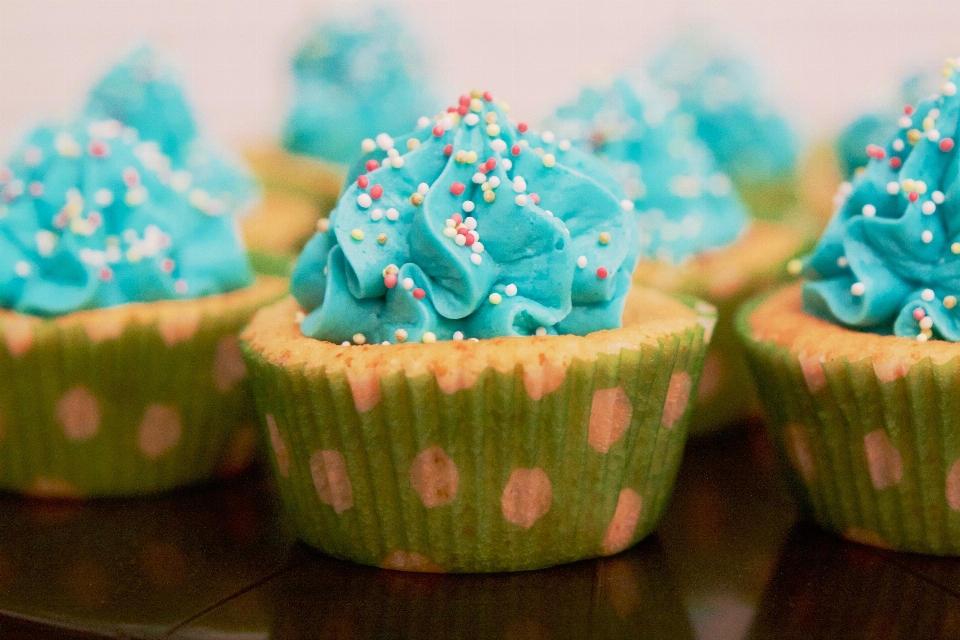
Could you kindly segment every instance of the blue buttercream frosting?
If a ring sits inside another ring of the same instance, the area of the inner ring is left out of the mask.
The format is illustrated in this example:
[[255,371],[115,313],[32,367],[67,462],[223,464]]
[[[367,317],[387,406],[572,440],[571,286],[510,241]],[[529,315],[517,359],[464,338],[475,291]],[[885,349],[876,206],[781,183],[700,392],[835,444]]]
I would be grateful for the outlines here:
[[626,78],[619,78],[603,89],[585,88],[575,102],[559,107],[549,122],[556,134],[571,139],[575,146],[592,153],[611,169],[628,198],[632,201],[639,221],[641,256],[679,262],[702,251],[725,246],[733,242],[747,226],[749,218],[728,177],[719,170],[711,153],[692,129],[690,119],[675,108],[675,95],[647,86],[642,92]]
[[0,170],[0,307],[38,316],[57,316],[81,310],[129,303],[201,297],[231,291],[251,284],[253,280],[232,214],[193,196],[189,179],[174,169],[155,143],[140,141],[135,130],[116,121],[82,119],[64,126],[41,126],[34,130]]
[[793,173],[798,155],[798,139],[791,126],[775,110],[764,94],[762,78],[757,68],[750,62],[723,46],[711,44],[708,39],[682,38],[674,42],[653,60],[649,67],[650,75],[659,83],[678,92],[680,99],[680,108],[694,118],[697,134],[710,148],[723,170],[736,181],[747,181],[774,179]]
[[348,163],[356,158],[361,140],[383,131],[397,133],[405,131],[418,117],[438,112],[441,102],[434,96],[425,73],[426,66],[416,43],[418,38],[403,28],[401,19],[386,8],[379,8],[364,22],[347,20],[333,21],[320,25],[301,47],[293,60],[294,86],[293,105],[283,131],[283,145],[289,151],[316,157],[336,163]]
[[239,161],[202,136],[179,79],[162,57],[150,47],[140,47],[119,62],[100,79],[90,91],[84,113],[89,119],[103,120],[112,119],[136,129],[142,142],[155,144],[173,171],[180,171],[180,180],[190,180],[192,197],[227,211],[241,213],[258,195],[255,179]]
[[545,334],[578,334],[618,327],[637,254],[636,224],[614,178],[593,157],[508,121],[503,110],[488,94],[462,95],[456,108],[395,141],[386,134],[377,136],[376,147],[363,158],[330,217],[328,230],[317,233],[304,249],[292,276],[292,292],[307,313],[300,327],[305,335],[333,342],[398,342]]
[[882,146],[874,146],[865,172],[844,192],[846,199],[832,220],[812,255],[807,259],[806,272],[813,279],[803,285],[803,305],[806,312],[845,326],[885,334],[926,339],[960,340],[960,311],[956,307],[960,284],[960,167],[955,143],[960,115],[960,96],[956,96],[960,78],[954,61],[949,61],[939,96],[920,102],[915,110],[909,109],[897,122],[897,132]]

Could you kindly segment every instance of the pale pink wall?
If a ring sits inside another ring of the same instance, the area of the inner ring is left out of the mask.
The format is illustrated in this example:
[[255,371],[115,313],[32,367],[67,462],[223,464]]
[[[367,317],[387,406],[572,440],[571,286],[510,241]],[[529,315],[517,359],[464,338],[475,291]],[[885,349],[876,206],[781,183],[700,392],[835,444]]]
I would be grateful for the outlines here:
[[[410,0],[396,2],[434,43],[437,72],[452,95],[471,87],[487,88],[510,103],[518,116],[532,120],[546,113],[553,102],[573,92],[579,83],[618,67],[636,55],[655,49],[683,20],[707,15],[732,33],[740,33],[767,69],[777,98],[809,137],[822,136],[866,107],[892,95],[902,73],[915,68],[938,71],[942,57],[960,54],[960,1],[814,0],[613,1],[609,0]],[[355,10],[357,2],[289,0],[0,0],[0,148],[8,145],[17,132],[44,114],[63,113],[74,107],[93,78],[115,57],[137,42],[150,40],[174,54],[185,66],[193,99],[208,129],[232,143],[271,134],[281,121],[288,89],[287,59],[308,25],[330,12]]]

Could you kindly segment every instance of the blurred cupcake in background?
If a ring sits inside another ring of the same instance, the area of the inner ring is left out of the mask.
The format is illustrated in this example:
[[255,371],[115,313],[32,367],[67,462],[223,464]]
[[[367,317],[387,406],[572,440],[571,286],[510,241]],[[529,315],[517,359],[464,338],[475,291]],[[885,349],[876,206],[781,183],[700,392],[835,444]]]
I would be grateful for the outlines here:
[[246,155],[267,189],[264,207],[249,223],[247,233],[254,245],[278,253],[296,253],[315,231],[317,219],[331,210],[341,189],[349,164],[363,153],[377,147],[377,133],[400,134],[420,117],[433,116],[443,104],[435,97],[417,35],[407,30],[401,17],[385,7],[378,7],[362,17],[334,19],[319,25],[298,50],[292,62],[294,85],[292,102],[279,143],[248,150]]
[[[255,442],[246,376],[235,334],[257,307],[279,296],[285,288],[284,279],[253,276],[234,218],[254,192],[251,181],[198,137],[196,125],[177,86],[154,65],[152,53],[141,49],[109,73],[93,90],[85,114],[70,123],[36,126],[0,169],[0,346],[0,488],[39,495],[79,497],[148,494],[241,471],[250,460]],[[148,127],[145,138],[132,126],[136,121]]]
[[799,144],[795,130],[775,108],[760,69],[731,45],[705,30],[687,31],[654,57],[647,67],[650,75],[657,83],[678,93],[680,111],[690,117],[697,135],[712,152],[721,170],[731,177],[739,195],[756,219],[782,219],[796,202],[796,168]]
[[634,280],[671,292],[701,297],[718,306],[720,316],[709,351],[700,390],[691,423],[691,433],[703,432],[756,415],[759,409],[748,371],[732,328],[733,309],[750,294],[772,284],[785,274],[784,265],[802,246],[802,234],[781,223],[752,221],[729,177],[720,168],[709,148],[698,136],[690,118],[679,107],[676,92],[655,87],[650,81],[619,78],[604,87],[584,89],[575,101],[557,108],[547,125],[553,130],[544,137],[558,137],[561,146],[573,145],[591,153],[609,167],[633,207],[639,227],[641,258]]

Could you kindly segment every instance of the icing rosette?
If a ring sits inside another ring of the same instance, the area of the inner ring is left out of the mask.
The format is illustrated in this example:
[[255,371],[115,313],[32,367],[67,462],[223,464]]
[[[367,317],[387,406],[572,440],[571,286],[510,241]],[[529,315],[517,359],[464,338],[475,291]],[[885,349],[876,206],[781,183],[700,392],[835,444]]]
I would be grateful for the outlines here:
[[152,142],[141,142],[135,130],[115,120],[80,120],[63,126],[43,125],[34,130],[0,170],[0,307],[38,316],[57,316],[80,310],[137,302],[192,298],[226,292],[249,285],[253,279],[230,212],[201,207],[191,195],[190,186]]
[[329,228],[318,233],[305,247],[292,277],[292,293],[308,313],[300,327],[305,335],[333,342],[394,342],[546,334],[579,334],[620,326],[620,317],[636,259],[637,241],[631,203],[624,200],[615,180],[595,159],[557,140],[551,132],[536,134],[525,125],[508,122],[504,108],[487,93],[472,92],[436,120],[422,118],[416,131],[395,141],[385,133],[362,142],[364,157],[329,219]]
[[152,48],[145,46],[135,50],[106,73],[90,91],[84,110],[85,117],[95,120],[116,120],[136,130],[142,145],[155,145],[154,155],[169,165],[169,169],[178,172],[175,179],[181,184],[189,184],[191,199],[199,206],[217,214],[227,211],[241,213],[258,195],[255,179],[239,161],[202,136],[179,79],[171,68]]
[[702,251],[728,245],[736,240],[749,223],[747,213],[732,187],[731,180],[717,166],[712,154],[692,129],[690,119],[676,108],[676,93],[661,91],[647,83],[640,92],[635,84],[625,78],[618,78],[605,88],[585,88],[574,102],[559,107],[549,124],[558,134],[569,137],[577,147],[593,154],[611,169],[626,195],[634,204],[639,222],[641,256],[678,263]]
[[958,79],[957,60],[948,60],[939,96],[905,107],[897,123],[898,131],[882,146],[873,144],[867,149],[871,159],[862,175],[840,192],[845,199],[806,264],[808,274],[816,280],[803,284],[803,306],[807,312],[845,326],[885,334],[927,339],[960,340],[960,316],[955,308],[960,290],[960,189],[955,141],[960,113],[960,96],[956,95]]
[[427,66],[413,36],[404,29],[402,20],[391,11],[381,7],[371,13],[366,20],[341,19],[321,24],[299,49],[293,61],[295,83],[293,105],[283,131],[283,147],[292,152],[316,157],[337,163],[348,163],[356,158],[359,141],[379,131],[395,133],[406,130],[417,117],[437,111],[441,104],[429,89],[425,71]]

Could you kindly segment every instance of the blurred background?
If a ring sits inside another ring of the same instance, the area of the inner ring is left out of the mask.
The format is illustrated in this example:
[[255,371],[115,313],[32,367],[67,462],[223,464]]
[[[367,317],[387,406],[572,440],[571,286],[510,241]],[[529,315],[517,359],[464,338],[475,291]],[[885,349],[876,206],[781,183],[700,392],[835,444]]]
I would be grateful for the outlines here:
[[[583,84],[653,53],[668,42],[682,24],[707,21],[739,45],[766,73],[772,98],[808,142],[827,137],[864,110],[890,105],[905,74],[915,72],[938,73],[943,57],[960,54],[960,2],[952,0],[902,2],[887,0],[488,0],[396,0],[390,3],[407,17],[429,53],[441,86],[452,97],[469,88],[483,88],[510,102],[516,117],[536,121]],[[9,147],[20,132],[39,118],[74,111],[91,83],[132,47],[148,40],[172,55],[180,65],[200,120],[212,135],[234,145],[275,135],[283,119],[291,92],[289,59],[313,24],[332,15],[357,11],[364,3],[326,0],[0,0],[0,147]]]

